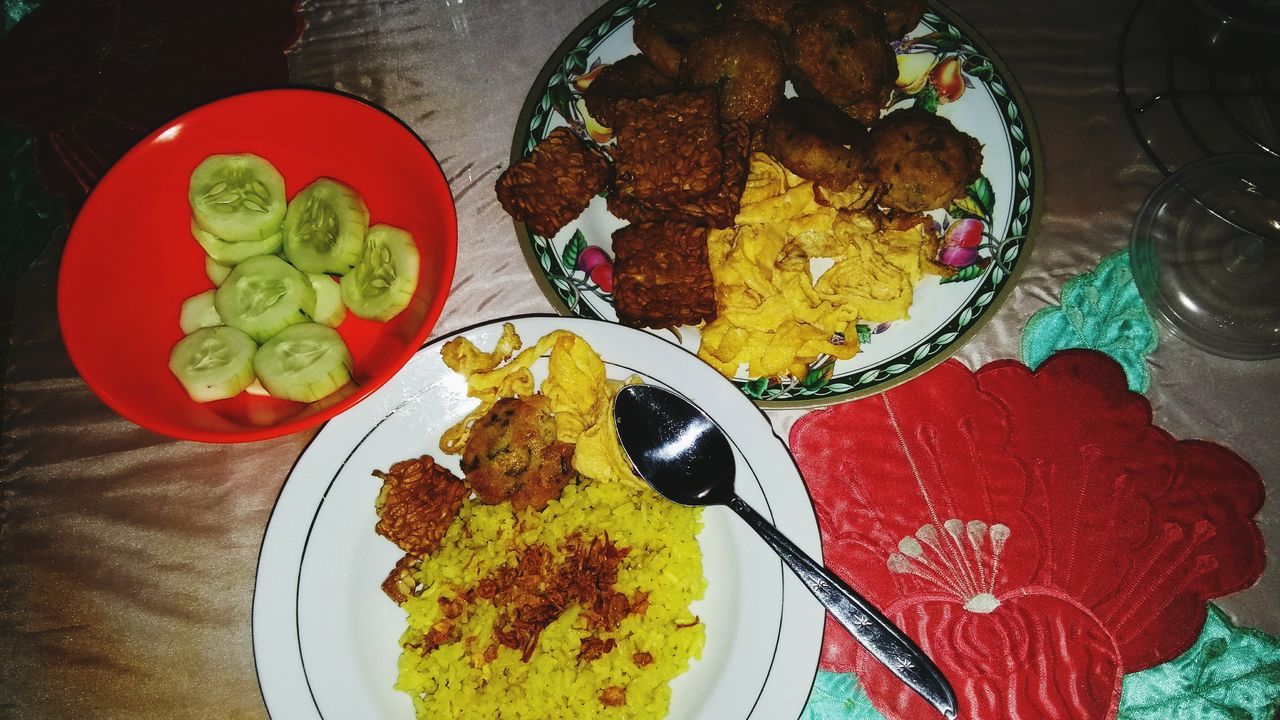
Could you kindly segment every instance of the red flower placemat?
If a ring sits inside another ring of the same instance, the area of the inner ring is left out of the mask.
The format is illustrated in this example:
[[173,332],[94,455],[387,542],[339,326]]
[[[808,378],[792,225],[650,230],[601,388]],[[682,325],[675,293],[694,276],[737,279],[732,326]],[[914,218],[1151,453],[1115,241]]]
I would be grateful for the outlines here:
[[[959,695],[963,718],[1113,718],[1119,705],[1122,675],[1173,659],[1193,644],[1205,621],[1206,601],[1247,587],[1260,578],[1265,556],[1261,535],[1252,519],[1263,503],[1263,487],[1257,473],[1233,452],[1212,443],[1175,439],[1153,424],[1147,399],[1128,390],[1123,368],[1102,353],[1068,350],[1052,357],[1034,372],[1016,361],[997,361],[974,373],[955,360],[886,393],[807,414],[791,430],[791,447],[815,501],[827,564],[877,605],[938,662]],[[932,711],[829,619],[821,666],[826,670],[858,672],[876,708],[890,718],[927,718]]]

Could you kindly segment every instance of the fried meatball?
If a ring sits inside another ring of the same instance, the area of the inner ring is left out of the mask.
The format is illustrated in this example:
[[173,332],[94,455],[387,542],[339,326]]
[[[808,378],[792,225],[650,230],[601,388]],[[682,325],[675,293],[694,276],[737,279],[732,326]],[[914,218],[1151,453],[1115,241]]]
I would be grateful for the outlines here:
[[510,166],[497,180],[494,190],[501,205],[516,221],[525,222],[538,236],[551,237],[585,210],[591,199],[610,184],[613,169],[603,152],[579,139],[569,128],[561,127],[554,130],[536,146],[530,156]]
[[964,188],[979,177],[982,161],[982,147],[976,139],[960,131],[947,119],[919,108],[912,107],[890,113],[871,127],[873,167],[884,187],[878,202],[887,207],[908,212],[917,212],[946,207],[952,200],[963,195]]
[[792,172],[834,191],[842,191],[865,177],[871,156],[871,141],[865,126],[833,106],[817,101],[795,98],[782,102],[766,124],[764,143],[765,152],[779,161]]
[[671,202],[660,198],[641,201],[628,194],[617,192],[610,194],[607,201],[609,210],[615,217],[632,222],[652,222],[677,219],[714,228],[725,228],[731,226],[739,209],[741,197],[747,174],[751,134],[750,128],[744,123],[727,123],[722,130],[723,140],[721,145],[723,157],[722,182],[716,191],[701,198],[680,202]]
[[644,55],[635,53],[605,67],[583,93],[583,99],[592,118],[605,127],[613,128],[617,125],[616,105],[619,98],[635,99],[663,94],[677,89],[677,81],[659,71]]
[[653,223],[633,223],[614,232],[612,238],[615,255],[614,293],[615,307],[620,322],[635,327],[663,328],[709,321],[715,317],[716,304],[706,245],[707,228],[685,222],[657,222]]
[[785,40],[790,33],[790,24],[785,17],[787,13],[798,0],[737,0],[730,9],[729,14],[731,19],[750,21],[759,25],[779,40]]
[[387,472],[374,471],[374,476],[382,480],[383,484],[375,503],[375,509],[379,519],[375,527],[376,532],[390,540],[411,556],[427,555],[434,551],[459,512],[468,493],[465,484],[448,470],[435,463],[429,455],[394,463]]
[[792,7],[787,17],[792,26],[788,40],[784,45],[784,55],[798,94],[823,100],[838,106],[855,105],[869,100],[881,104],[887,99],[897,75],[896,61],[879,14],[852,0],[803,0]]
[[619,116],[614,154],[616,171],[616,193],[643,201],[662,198],[666,202],[682,202],[706,196],[722,184],[722,140],[715,92],[707,90],[670,93],[650,98],[618,100],[617,109]]
[[542,508],[576,477],[571,462],[574,447],[555,441],[555,423],[544,396],[535,395],[525,398],[502,398],[476,421],[463,451],[461,464],[467,484],[482,502],[494,505],[508,499],[517,510],[527,507]]
[[633,25],[633,41],[658,70],[675,78],[679,73],[684,54],[693,40],[716,30],[723,24],[724,15],[714,0],[663,0],[637,12]]
[[714,87],[718,94],[721,118],[726,121],[760,122],[766,118],[783,96],[784,67],[776,39],[761,28],[743,23],[734,23],[719,31],[693,41],[684,56],[680,77],[683,83],[691,87]]

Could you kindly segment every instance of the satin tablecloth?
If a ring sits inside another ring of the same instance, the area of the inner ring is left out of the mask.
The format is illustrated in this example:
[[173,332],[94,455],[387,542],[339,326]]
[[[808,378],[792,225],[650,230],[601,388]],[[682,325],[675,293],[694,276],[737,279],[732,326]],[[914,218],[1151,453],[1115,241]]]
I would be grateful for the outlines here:
[[[250,611],[259,545],[281,483],[313,433],[244,445],[213,445],[169,440],[124,421],[96,399],[74,371],[60,340],[54,301],[59,240],[19,282],[10,361],[6,370],[0,510],[0,718],[264,718],[251,645]],[[505,165],[518,112],[537,71],[559,42],[598,5],[598,1],[435,0],[380,2],[313,0],[302,4],[307,27],[290,60],[293,81],[347,90],[384,106],[410,124],[434,150],[454,191],[459,223],[459,262],[451,294],[435,336],[503,315],[552,311],[525,265],[510,221],[495,200],[492,185]],[[1125,245],[1133,216],[1159,178],[1134,141],[1116,96],[1115,53],[1129,4],[1092,0],[1069,3],[955,0],[951,6],[985,36],[1022,86],[1039,129],[1046,188],[1035,250],[1016,290],[987,326],[956,356],[971,367],[1018,355],[1021,332],[1030,314],[1056,300],[1061,283]],[[1210,357],[1164,332],[1152,363],[1151,397],[1157,423],[1179,438],[1202,437],[1231,447],[1257,468],[1272,493],[1259,521],[1270,547],[1280,547],[1280,445],[1280,361],[1248,363]],[[1257,586],[1218,603],[1241,623],[1280,634],[1280,568],[1271,567]],[[782,438],[801,412],[768,413]]]

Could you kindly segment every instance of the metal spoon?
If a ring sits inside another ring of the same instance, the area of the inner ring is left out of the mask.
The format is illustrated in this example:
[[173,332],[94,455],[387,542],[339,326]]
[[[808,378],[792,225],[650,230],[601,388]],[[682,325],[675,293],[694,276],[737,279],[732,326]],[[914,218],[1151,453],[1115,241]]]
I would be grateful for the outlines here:
[[652,385],[630,385],[620,390],[614,402],[613,417],[622,446],[637,474],[668,500],[688,506],[728,505],[764,539],[835,618],[880,662],[948,719],[957,717],[957,699],[948,681],[919,647],[872,605],[802,551],[734,493],[735,462],[731,447],[721,428],[702,411],[677,393]]

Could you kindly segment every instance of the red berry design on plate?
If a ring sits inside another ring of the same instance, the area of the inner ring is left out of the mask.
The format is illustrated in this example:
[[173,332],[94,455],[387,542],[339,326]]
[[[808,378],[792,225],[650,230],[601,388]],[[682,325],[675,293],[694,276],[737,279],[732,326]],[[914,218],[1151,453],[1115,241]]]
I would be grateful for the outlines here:
[[612,293],[613,289],[613,266],[612,262],[606,260],[593,268],[590,272],[591,279],[604,293]]
[[609,255],[601,248],[597,246],[588,246],[582,250],[577,259],[577,268],[590,275],[600,264],[611,262]]
[[960,268],[974,264],[978,259],[978,247],[984,239],[984,227],[982,221],[972,218],[964,218],[951,224],[945,232],[938,258],[940,262],[951,267]]

